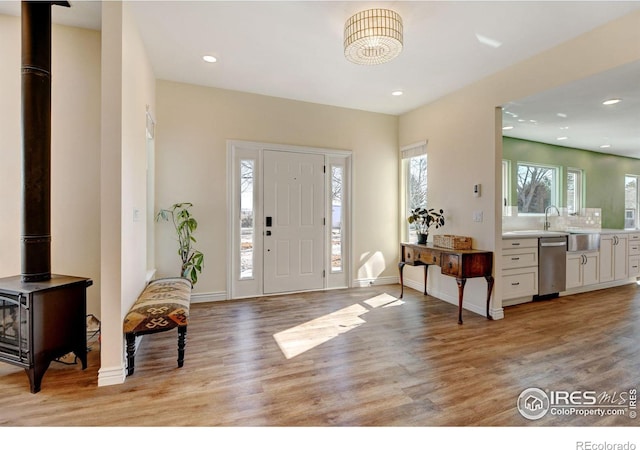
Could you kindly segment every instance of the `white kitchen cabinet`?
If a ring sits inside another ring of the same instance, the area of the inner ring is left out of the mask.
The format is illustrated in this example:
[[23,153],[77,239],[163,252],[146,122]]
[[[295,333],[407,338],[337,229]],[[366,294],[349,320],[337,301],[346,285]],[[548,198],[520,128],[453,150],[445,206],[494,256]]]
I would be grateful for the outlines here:
[[508,306],[531,301],[538,291],[538,238],[523,238],[521,239],[503,239],[502,244],[502,266],[503,306]]
[[628,265],[628,277],[640,277],[640,234],[636,233],[630,233],[628,236],[628,256],[629,260]]
[[582,253],[567,253],[567,265],[566,288],[569,289],[596,284],[600,281],[599,252],[586,252]]
[[628,234],[602,234],[600,237],[600,269],[599,273],[600,283],[604,282],[621,280],[629,277],[629,272],[628,267],[629,263],[628,250]]

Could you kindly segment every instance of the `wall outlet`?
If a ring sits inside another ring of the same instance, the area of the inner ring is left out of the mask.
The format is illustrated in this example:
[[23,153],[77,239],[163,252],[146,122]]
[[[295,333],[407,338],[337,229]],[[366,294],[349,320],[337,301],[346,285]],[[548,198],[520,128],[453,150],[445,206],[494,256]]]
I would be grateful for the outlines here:
[[483,220],[483,212],[481,211],[475,211],[473,214],[473,221],[476,222],[482,222]]

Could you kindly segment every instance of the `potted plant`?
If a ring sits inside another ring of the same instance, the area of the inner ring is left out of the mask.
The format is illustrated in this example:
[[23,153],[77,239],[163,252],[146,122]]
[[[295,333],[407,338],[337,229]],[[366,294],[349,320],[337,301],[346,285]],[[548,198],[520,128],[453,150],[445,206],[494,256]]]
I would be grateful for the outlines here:
[[204,257],[203,253],[193,248],[191,244],[197,242],[193,235],[198,225],[196,220],[191,214],[189,210],[193,205],[187,202],[185,203],[176,203],[169,209],[161,209],[156,216],[156,221],[162,220],[167,221],[171,220],[174,226],[177,235],[178,243],[178,253],[182,261],[181,272],[181,276],[190,280],[194,286],[198,279],[198,275],[202,270]]
[[409,224],[414,224],[418,238],[418,244],[426,244],[430,228],[433,227],[437,229],[438,228],[445,225],[444,212],[441,208],[438,212],[432,208],[429,209],[420,207],[411,210],[407,220]]

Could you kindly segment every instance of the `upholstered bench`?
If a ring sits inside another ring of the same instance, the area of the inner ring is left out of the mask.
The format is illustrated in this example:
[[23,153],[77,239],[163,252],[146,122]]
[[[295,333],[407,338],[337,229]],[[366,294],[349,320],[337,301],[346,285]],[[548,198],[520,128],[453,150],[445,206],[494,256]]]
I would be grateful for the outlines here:
[[137,336],[161,332],[178,328],[178,367],[183,367],[192,284],[188,279],[175,277],[177,278],[164,278],[151,281],[142,292],[125,317],[123,327],[126,340],[127,362],[127,375],[132,375],[134,371],[135,345]]

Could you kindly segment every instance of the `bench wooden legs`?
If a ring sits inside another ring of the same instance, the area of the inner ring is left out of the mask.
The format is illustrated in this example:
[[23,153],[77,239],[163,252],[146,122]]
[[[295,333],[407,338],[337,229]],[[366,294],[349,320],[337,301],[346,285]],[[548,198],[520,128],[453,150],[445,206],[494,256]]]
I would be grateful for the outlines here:
[[[135,358],[135,349],[136,333],[126,333],[126,343],[127,365],[127,376],[134,374]],[[178,367],[183,367],[186,343],[187,326],[178,326]]]
[[183,367],[184,359],[185,348],[186,342],[187,326],[179,326],[178,329],[178,367]]
[[126,333],[126,341],[127,363],[127,376],[132,375],[134,371],[135,346],[135,333]]

